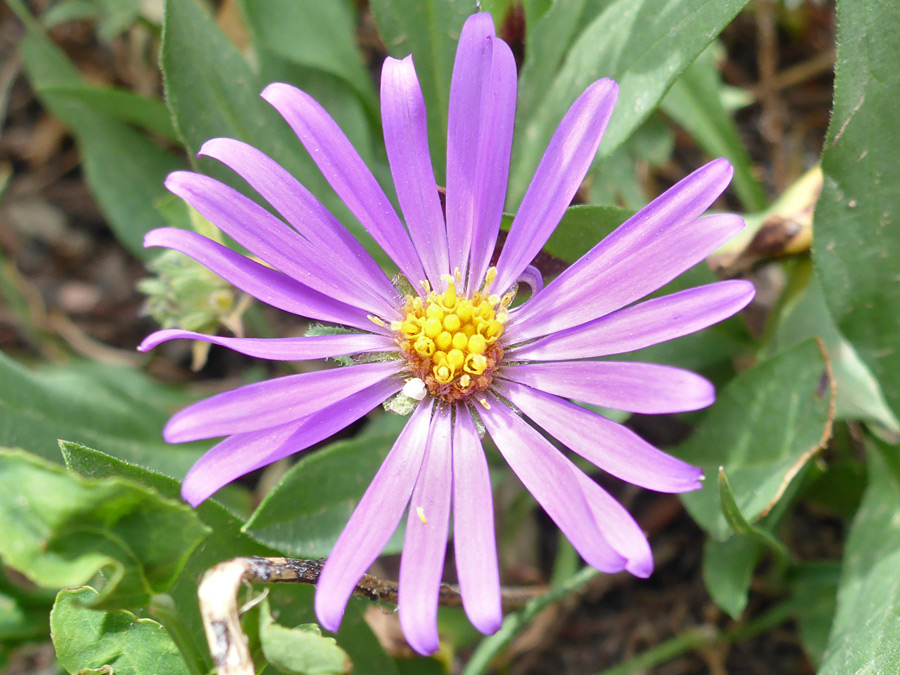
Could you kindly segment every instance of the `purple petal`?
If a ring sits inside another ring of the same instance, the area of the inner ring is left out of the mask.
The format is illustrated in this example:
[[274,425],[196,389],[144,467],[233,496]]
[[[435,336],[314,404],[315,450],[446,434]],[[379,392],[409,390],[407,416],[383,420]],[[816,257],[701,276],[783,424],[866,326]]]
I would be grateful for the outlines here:
[[470,256],[473,266],[468,275],[468,286],[470,290],[479,285],[494,248],[505,198],[515,108],[516,88],[515,64],[508,46],[496,37],[491,16],[485,13],[472,15],[464,25],[457,49],[451,84],[448,119],[447,170],[447,225],[451,268],[458,268],[465,277]]
[[652,490],[669,493],[680,493],[701,488],[703,471],[659,450],[625,427],[601,416],[550,394],[510,382],[504,382],[498,390],[534,422],[572,450],[605,471],[627,482]]
[[388,57],[383,64],[381,84],[382,117],[385,145],[398,198],[413,242],[433,288],[439,288],[441,275],[450,273],[445,223],[432,167],[427,135],[427,121],[424,101],[411,56],[401,61]]
[[187,474],[182,489],[182,497],[193,506],[197,506],[226,484],[245,474],[307,448],[327,438],[362,417],[402,388],[402,380],[396,378],[380,382],[310,416],[275,428],[231,436],[215,446],[202,456]]
[[464,609],[471,623],[484,634],[492,634],[500,628],[503,620],[501,602],[499,573],[494,528],[493,501],[488,467],[481,443],[467,406],[457,406],[453,435],[453,507],[455,560]]
[[618,91],[616,83],[607,78],[590,85],[570,108],[555,132],[528,188],[511,226],[509,234],[497,264],[498,273],[494,288],[496,293],[502,293],[511,286],[519,275],[531,262],[546,242],[560,221],[592,163],[616,102]]
[[726,160],[716,160],[690,175],[639,212],[565,271],[536,297],[521,307],[510,324],[510,337],[517,341],[549,334],[604,316],[658,289],[706,257],[743,227],[743,220],[730,214],[697,219],[729,183],[733,170]]
[[158,228],[147,233],[144,240],[144,247],[164,247],[178,251],[190,257],[242,291],[259,300],[284,311],[316,320],[351,326],[362,330],[379,332],[379,327],[369,320],[365,312],[356,307],[345,304],[316,291],[277,271],[256,262],[220,244],[193,232],[172,228]]
[[548,361],[596,357],[625,353],[694,333],[729,317],[741,310],[751,301],[755,293],[752,283],[742,280],[729,280],[683,291],[626,308],[587,323],[555,333],[531,343],[509,350],[510,360],[517,361],[527,360]]
[[216,395],[187,407],[174,415],[164,429],[163,436],[169,443],[176,443],[256,431],[276,426],[311,415],[328,406],[344,399],[397,373],[406,365],[398,360],[385,363],[376,363],[350,366],[285,376],[248,385]]
[[559,396],[618,410],[647,414],[675,413],[697,410],[711,405],[716,397],[711,383],[695,373],[675,367],[644,363],[612,361],[573,361],[530,364],[504,367],[500,372],[503,377]]
[[506,195],[516,106],[517,80],[515,61],[510,48],[500,39],[491,39],[493,48],[489,78],[482,96],[478,152],[475,165],[474,206],[468,287],[470,293],[480,289],[492,257],[500,227]]
[[443,567],[446,551],[450,509],[451,487],[451,406],[442,404],[437,409],[432,420],[424,460],[411,498],[399,575],[399,619],[405,637],[414,650],[423,655],[429,655],[440,649],[437,627],[437,609]]
[[175,339],[193,339],[223,346],[243,354],[262,359],[292,361],[319,359],[343,355],[371,352],[393,352],[398,348],[394,339],[385,336],[370,334],[345,334],[273,339],[239,338],[221,337],[177,329],[164,329],[147,336],[137,349],[142,352],[149,351],[164,342]]
[[397,307],[366,284],[350,284],[345,273],[329,264],[303,237],[253,201],[231,188],[207,176],[179,171],[169,175],[165,182],[167,188],[192,206],[202,215],[252,253],[299,282],[343,302],[361,307],[365,310],[384,317],[397,317]]
[[432,403],[430,398],[418,406],[353,513],[326,562],[318,581],[315,599],[315,611],[321,625],[332,632],[337,632],[348,600],[357,582],[378,556],[396,529],[408,504],[422,464],[429,433]]
[[425,279],[424,271],[408,235],[383,190],[350,142],[324,108],[304,92],[287,84],[275,83],[268,86],[261,94],[282,116],[292,128],[333,189],[386,253],[391,257],[412,284]]
[[248,144],[233,139],[220,138],[207,141],[197,153],[217,159],[240,175],[297,230],[315,246],[325,262],[334,269],[342,270],[359,284],[369,286],[393,306],[400,299],[397,292],[376,262],[355,238],[304,186],[273,160]]
[[626,559],[616,552],[595,526],[593,516],[581,492],[572,488],[574,465],[536,431],[497,399],[490,397],[490,409],[479,409],[478,413],[499,450],[522,483],[560,528],[587,563],[603,572],[617,572],[625,568]]
[[652,573],[654,565],[652,554],[648,541],[642,530],[625,508],[593,480],[578,469],[574,468],[579,486],[592,513],[596,525],[617,552],[627,559],[626,570],[639,578],[648,578]]

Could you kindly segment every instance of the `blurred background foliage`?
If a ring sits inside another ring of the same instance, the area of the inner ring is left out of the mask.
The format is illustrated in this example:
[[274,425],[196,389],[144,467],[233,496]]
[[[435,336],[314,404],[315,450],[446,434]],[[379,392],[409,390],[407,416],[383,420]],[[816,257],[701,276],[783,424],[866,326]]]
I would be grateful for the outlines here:
[[[480,638],[457,608],[441,609],[442,652],[432,658],[412,658],[389,607],[352,601],[336,644],[313,629],[312,587],[279,586],[243,617],[260,672],[434,673],[900,673],[900,454],[900,275],[900,165],[896,161],[900,99],[900,10],[896,3],[843,0],[481,0],[519,61],[519,100],[507,210],[513,214],[545,146],[570,101],[599,76],[617,79],[622,95],[591,173],[536,263],[545,275],[555,275],[662,190],[712,157],[726,156],[736,176],[717,208],[743,214],[749,226],[740,237],[660,293],[739,275],[755,281],[758,299],[742,315],[695,335],[628,356],[695,369],[715,381],[720,393],[713,408],[691,415],[619,418],[656,445],[705,468],[707,487],[682,498],[639,491],[605,476],[596,477],[634,513],[652,541],[658,569],[648,582],[582,570],[576,554],[491,451],[503,582],[530,598],[493,638]],[[209,444],[165,445],[159,433],[170,412],[201,396],[282,372],[291,365],[260,363],[225,350],[171,343],[146,356],[133,348],[158,324],[263,337],[301,335],[307,326],[252,303],[189,262],[140,245],[147,230],[167,225],[211,233],[211,227],[164,191],[163,178],[172,170],[193,167],[259,199],[238,177],[195,153],[206,139],[227,135],[253,144],[288,168],[387,266],[391,265],[330,189],[283,121],[257,94],[271,81],[288,81],[311,93],[334,116],[391,195],[376,87],[382,59],[413,53],[428,108],[429,134],[437,181],[443,182],[448,91],[456,39],[474,0],[7,0],[0,8],[0,430],[0,517],[0,667],[4,673],[207,673],[212,668],[196,600],[198,576],[218,561],[246,555],[325,557],[404,420],[378,413],[315,450],[247,477],[193,511],[179,500],[179,479]],[[396,579],[398,537],[373,572]]]

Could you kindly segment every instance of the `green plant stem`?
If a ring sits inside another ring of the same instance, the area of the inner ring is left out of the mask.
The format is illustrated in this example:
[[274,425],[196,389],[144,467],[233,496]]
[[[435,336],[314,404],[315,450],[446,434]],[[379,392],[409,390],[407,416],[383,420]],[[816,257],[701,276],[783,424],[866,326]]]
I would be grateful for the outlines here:
[[166,630],[179,650],[191,675],[205,675],[208,671],[204,656],[200,652],[190,637],[189,631],[171,596],[164,594],[152,596],[147,610],[151,617],[158,621]]
[[547,607],[563,599],[586,584],[600,573],[591,567],[585,567],[562,583],[553,587],[544,594],[532,600],[520,611],[508,615],[497,633],[484,639],[476,649],[464,670],[462,675],[480,675],[485,673],[494,659],[530,622],[535,616]]
[[719,645],[732,644],[758,635],[786,621],[802,609],[801,603],[790,601],[777,606],[755,619],[742,626],[720,632],[711,626],[696,626],[660,644],[655,646],[624,662],[598,673],[597,675],[630,675],[664,663],[687,652]]

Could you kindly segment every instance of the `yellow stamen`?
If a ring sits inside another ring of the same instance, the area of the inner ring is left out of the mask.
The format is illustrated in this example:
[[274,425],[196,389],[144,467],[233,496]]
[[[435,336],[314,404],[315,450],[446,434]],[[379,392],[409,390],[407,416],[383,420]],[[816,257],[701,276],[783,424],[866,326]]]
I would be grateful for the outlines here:
[[423,525],[427,525],[427,520],[425,516],[424,509],[421,507],[417,507],[416,512],[419,518]]

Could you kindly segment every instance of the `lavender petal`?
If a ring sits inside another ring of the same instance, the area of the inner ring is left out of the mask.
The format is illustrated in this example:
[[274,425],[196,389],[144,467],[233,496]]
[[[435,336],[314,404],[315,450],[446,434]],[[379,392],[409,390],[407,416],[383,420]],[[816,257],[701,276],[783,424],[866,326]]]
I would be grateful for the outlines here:
[[590,411],[545,392],[512,382],[504,382],[500,388],[501,393],[535,423],[572,450],[608,473],[635,485],[660,492],[679,493],[699,489],[703,474],[701,470],[659,450],[625,427]]
[[334,633],[338,630],[348,600],[357,582],[379,555],[396,529],[409,502],[424,457],[429,431],[432,403],[429,399],[418,406],[360,501],[326,561],[318,582],[315,598],[315,611],[321,625]]
[[423,655],[434,654],[440,647],[437,626],[437,608],[449,526],[451,483],[451,408],[445,405],[438,407],[432,420],[424,458],[411,498],[399,575],[399,620],[405,636],[413,649]]
[[712,384],[704,378],[689,371],[673,367],[647,363],[612,361],[571,361],[563,362],[537,363],[505,367],[500,371],[504,378],[553,394],[608,408],[646,414],[676,413],[701,409],[714,403],[715,393]]
[[618,87],[612,80],[604,79],[589,86],[567,112],[553,136],[529,186],[511,226],[508,238],[497,263],[498,273],[494,288],[498,294],[507,290],[544,245],[560,221],[592,163],[616,102]]
[[285,376],[248,385],[216,395],[191,405],[177,413],[171,418],[164,429],[163,436],[168,442],[175,443],[256,431],[276,426],[311,415],[332,404],[342,400],[399,372],[405,364],[399,360],[385,363],[375,363],[343,367]]
[[182,487],[182,497],[194,507],[204,501],[222,487],[243,475],[307,448],[327,438],[362,417],[402,388],[402,381],[396,378],[382,381],[312,415],[274,428],[232,436],[216,445],[201,457],[188,473]]
[[597,357],[630,352],[696,332],[727,318],[744,308],[754,298],[755,290],[751,282],[740,280],[729,280],[683,291],[628,307],[581,325],[557,332],[533,342],[508,350],[511,360],[548,361]]
[[268,86],[261,96],[275,108],[292,128],[333,189],[386,253],[390,256],[412,284],[425,279],[424,271],[407,233],[385,193],[350,142],[324,108],[304,92],[287,84],[277,83]]

